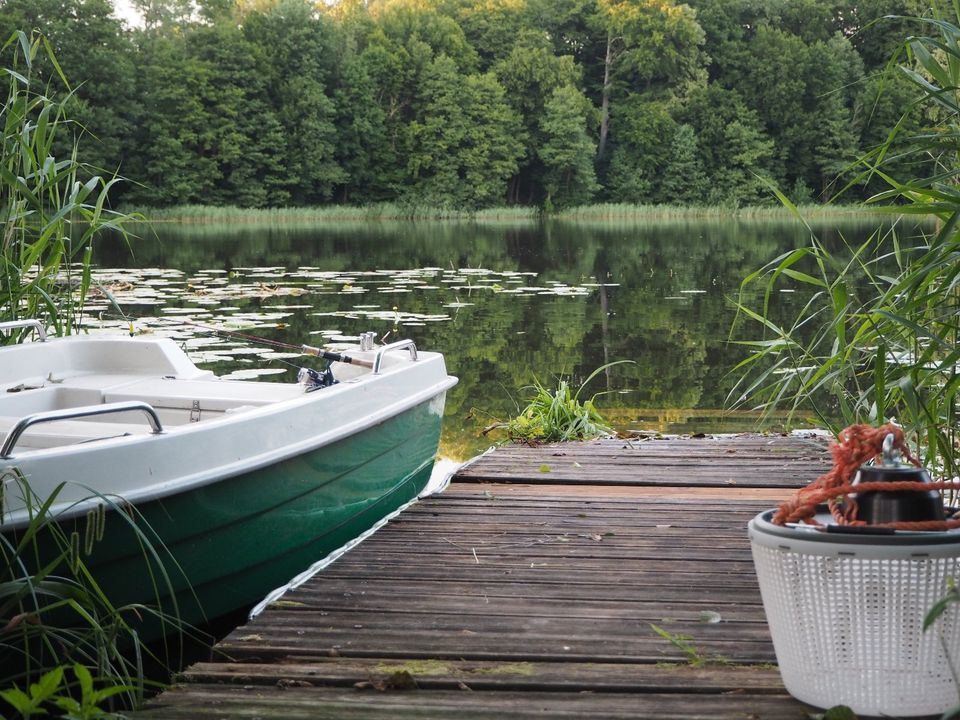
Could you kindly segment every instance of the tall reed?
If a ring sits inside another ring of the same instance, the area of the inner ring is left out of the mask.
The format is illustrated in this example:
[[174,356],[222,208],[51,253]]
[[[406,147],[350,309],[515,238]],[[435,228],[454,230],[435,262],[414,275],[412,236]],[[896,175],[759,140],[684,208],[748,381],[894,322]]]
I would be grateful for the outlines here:
[[[104,230],[118,231],[126,237],[123,223],[130,218],[108,209],[108,193],[119,178],[105,179],[80,161],[77,143],[66,139],[82,133],[64,114],[64,104],[71,96],[70,86],[45,36],[17,31],[6,42],[3,49],[14,48],[13,64],[7,69],[8,91],[0,112],[0,291],[0,319],[11,320],[25,317],[40,319],[61,335],[77,331],[91,281],[90,270],[93,242]],[[39,64],[43,58],[66,89],[63,100],[54,99],[50,87],[33,87],[40,82]],[[22,338],[22,333],[12,333],[8,341],[16,342]]]
[[164,222],[210,224],[291,224],[402,221],[466,221],[482,223],[498,222],[533,221],[539,217],[539,210],[531,207],[513,207],[493,208],[474,211],[459,210],[443,207],[421,206],[398,203],[380,203],[367,206],[349,206],[335,205],[325,206],[263,209],[188,205],[165,208],[141,208],[142,215],[151,222]]
[[[16,469],[7,471],[0,480],[5,494],[19,493],[29,514],[26,522],[0,536],[0,697],[16,707],[18,698],[24,702],[23,690],[47,677],[65,678],[56,671],[67,666],[82,685],[84,675],[99,687],[97,698],[121,702],[126,709],[140,706],[149,683],[145,678],[144,661],[167,662],[172,658],[157,658],[143,645],[138,627],[158,622],[173,635],[182,633],[175,606],[165,608],[174,585],[165,568],[177,566],[164,549],[153,542],[151,531],[132,508],[120,508],[114,500],[91,493],[96,502],[84,516],[64,524],[52,510],[65,484],[44,499],[33,494],[25,477]],[[142,553],[142,571],[154,577],[156,604],[116,605],[103,591],[87,562],[101,544],[113,541],[104,533],[108,512],[112,517],[112,532],[131,537]],[[60,698],[76,698],[67,683],[53,689],[42,701],[56,704]]]
[[[98,498],[97,509],[87,516],[84,535],[60,524],[50,511],[60,491],[42,499],[34,496],[24,475],[12,468],[0,476],[0,509],[6,507],[4,495],[20,493],[30,511],[28,522],[17,528],[5,523],[0,541],[0,713],[7,714],[3,702],[24,718],[58,709],[71,717],[106,717],[97,707],[123,696],[126,708],[139,706],[144,696],[144,648],[133,620],[148,617],[175,631],[179,623],[155,606],[117,606],[106,597],[84,560],[102,540],[107,509],[130,526],[126,529],[144,553],[144,573],[151,573],[158,598],[170,596],[172,585],[165,569],[173,566],[135,521],[135,513],[124,512],[109,498]],[[108,209],[108,193],[119,178],[106,179],[81,162],[75,137],[83,132],[64,115],[64,103],[72,97],[69,85],[46,37],[17,31],[2,46],[13,51],[11,66],[5,69],[9,87],[0,112],[0,320],[36,318],[62,336],[79,330],[85,301],[90,286],[93,243],[105,229],[125,234],[124,224],[130,217]],[[3,342],[19,342],[28,331],[14,331]],[[59,79],[66,95],[58,101],[53,85]],[[40,65],[52,73],[45,80]]]
[[[930,218],[937,222],[930,233],[914,238],[903,238],[894,230],[879,230],[869,242],[840,254],[829,252],[812,231],[809,245],[785,254],[744,279],[737,304],[738,318],[760,329],[759,338],[745,342],[751,354],[734,370],[742,376],[730,396],[731,405],[753,404],[768,411],[785,406],[792,412],[813,412],[822,423],[836,430],[854,422],[880,423],[893,418],[903,426],[927,464],[948,478],[960,475],[958,395],[960,386],[960,190],[957,185],[960,159],[960,6],[954,5],[957,18],[916,19],[932,34],[907,39],[898,70],[917,86],[930,127],[916,136],[902,137],[900,125],[892,130],[885,143],[862,159],[860,181],[881,178],[889,187],[870,201],[885,212]],[[813,290],[812,296],[790,322],[777,323],[771,310],[771,299],[783,283],[796,283]],[[900,180],[885,173],[884,159],[893,155],[914,157],[916,168],[927,168],[919,179]],[[761,290],[759,304],[750,300],[752,291]],[[783,204],[800,216],[786,198],[780,195]]]

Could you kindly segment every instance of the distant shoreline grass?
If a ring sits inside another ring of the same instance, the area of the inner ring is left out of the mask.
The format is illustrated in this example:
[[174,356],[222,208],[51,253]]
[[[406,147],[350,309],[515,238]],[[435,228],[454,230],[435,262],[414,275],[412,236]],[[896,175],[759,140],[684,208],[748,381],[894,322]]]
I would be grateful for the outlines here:
[[[607,203],[570,208],[550,216],[560,220],[613,220],[639,218],[664,219],[702,219],[721,218],[744,219],[785,219],[794,217],[792,212],[779,204],[740,207],[719,205],[713,206],[638,205],[622,203]],[[799,212],[804,218],[832,218],[846,216],[889,215],[888,211],[860,204],[837,205],[809,204],[796,206]]]
[[228,206],[224,207],[189,205],[166,208],[137,208],[147,222],[158,223],[166,222],[188,224],[192,223],[205,224],[231,223],[244,224],[291,223],[348,223],[353,222],[458,220],[484,222],[517,221],[536,221],[540,214],[538,208],[524,207],[508,207],[469,211],[438,207],[417,207],[388,203],[366,206],[332,206],[255,209]]
[[[358,223],[386,221],[461,221],[487,224],[508,223],[529,223],[542,221],[587,222],[632,220],[639,221],[726,219],[793,220],[792,212],[778,205],[742,207],[720,206],[690,206],[611,204],[598,204],[579,207],[545,215],[536,207],[503,207],[472,211],[456,210],[439,207],[416,207],[392,203],[383,203],[366,206],[335,206],[260,209],[190,205],[167,208],[137,208],[148,223],[207,224],[279,224]],[[824,220],[845,217],[890,215],[886,212],[861,205],[807,205],[798,207],[802,216],[809,219]]]

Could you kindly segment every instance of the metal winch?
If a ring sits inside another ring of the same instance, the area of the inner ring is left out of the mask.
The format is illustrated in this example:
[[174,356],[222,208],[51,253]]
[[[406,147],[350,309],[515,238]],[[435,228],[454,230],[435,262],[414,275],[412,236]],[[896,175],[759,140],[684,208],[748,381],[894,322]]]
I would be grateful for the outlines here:
[[[926,491],[910,490],[891,490],[877,490],[852,494],[848,497],[857,503],[857,517],[868,526],[904,522],[916,522],[946,519],[941,493],[934,489]],[[900,453],[893,448],[894,434],[887,434],[883,442],[882,463],[877,465],[862,465],[853,481],[854,485],[877,482],[887,483],[932,482],[927,469],[900,462]]]

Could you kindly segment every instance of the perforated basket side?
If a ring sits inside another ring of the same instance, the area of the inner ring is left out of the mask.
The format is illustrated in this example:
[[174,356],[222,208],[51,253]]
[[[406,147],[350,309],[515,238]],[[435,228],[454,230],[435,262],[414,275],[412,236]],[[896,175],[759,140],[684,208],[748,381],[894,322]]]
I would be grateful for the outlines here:
[[[753,555],[764,606],[784,684],[794,697],[818,707],[846,704],[859,714],[907,717],[938,714],[957,704],[958,698],[945,646],[956,662],[960,662],[960,623],[953,607],[927,632],[921,631],[925,615],[947,590],[947,577],[960,577],[960,562],[946,551],[912,553],[900,546],[879,551],[874,546],[860,553],[849,544],[790,542],[764,536],[751,528]],[[950,551],[960,554],[960,545]]]

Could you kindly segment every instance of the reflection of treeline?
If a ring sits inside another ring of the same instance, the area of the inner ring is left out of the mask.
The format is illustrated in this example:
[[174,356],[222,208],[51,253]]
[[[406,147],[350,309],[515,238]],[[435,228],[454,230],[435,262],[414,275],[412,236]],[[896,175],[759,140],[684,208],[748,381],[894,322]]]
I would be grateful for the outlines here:
[[[497,223],[453,221],[421,223],[398,221],[316,224],[134,224],[129,245],[118,236],[104,236],[95,248],[95,259],[100,266],[173,267],[190,272],[202,269],[268,265],[294,268],[321,264],[325,270],[363,269],[368,258],[377,258],[380,267],[401,268],[435,265],[443,267],[484,267],[500,270],[519,269],[537,272],[570,262],[581,262],[599,246],[614,248],[621,257],[637,256],[654,247],[659,258],[675,256],[674,273],[697,272],[682,260],[691,256],[727,253],[734,257],[756,257],[761,263],[770,257],[763,250],[787,237],[801,243],[807,232],[800,223],[785,216],[775,219],[703,219],[684,217],[667,219],[627,218],[602,221],[556,219],[534,222]],[[872,232],[884,220],[867,214],[836,219],[809,219],[808,224],[829,244],[841,243],[845,234]]]
[[[127,31],[110,13],[109,0],[4,0],[0,32],[38,27],[48,35],[77,93],[67,103],[85,134],[85,158],[101,168],[118,168],[129,179],[122,200],[151,207],[196,203],[220,206],[269,207],[378,202],[472,208],[505,203],[563,208],[588,202],[743,205],[765,198],[758,176],[770,177],[795,200],[823,200],[835,193],[851,160],[884,139],[911,98],[897,74],[883,72],[893,49],[910,32],[904,21],[883,18],[930,10],[917,0],[742,2],[735,0],[661,0],[387,0],[314,3],[307,0],[130,0],[145,13],[145,28]],[[870,191],[858,185],[849,198]]]
[[[609,374],[609,389],[630,391],[605,395],[598,402],[601,408],[721,408],[733,380],[726,375],[743,357],[742,348],[727,342],[733,312],[732,302],[746,273],[807,239],[807,231],[800,223],[726,220],[714,222],[681,221],[641,225],[549,222],[537,227],[502,228],[468,223],[378,223],[365,227],[249,227],[216,230],[208,226],[158,226],[159,237],[134,244],[137,265],[177,267],[189,274],[201,269],[267,266],[311,267],[352,272],[438,268],[432,288],[387,295],[377,290],[384,282],[359,278],[355,287],[367,292],[340,294],[338,285],[310,290],[293,301],[281,295],[234,303],[244,312],[293,303],[314,306],[294,311],[277,328],[257,328],[256,333],[286,342],[311,342],[319,330],[336,329],[348,335],[371,329],[380,335],[393,329],[390,319],[372,320],[355,311],[361,304],[425,315],[446,314],[449,320],[397,328],[423,347],[443,351],[451,370],[462,382],[448,393],[448,428],[487,424],[492,416],[502,420],[516,414],[515,394],[535,376],[548,385],[561,373],[580,383],[596,368],[612,360],[633,359],[638,364],[617,366]],[[463,268],[536,273],[522,278],[523,284],[549,288],[555,282],[591,288],[582,296],[508,294],[511,285],[503,275],[482,284],[466,275],[458,287],[441,282],[442,271]],[[832,247],[861,243],[875,225],[856,222],[839,226],[813,225],[819,236]],[[808,297],[800,292],[773,296],[771,317],[790,317]],[[123,244],[101,246],[98,261],[104,266],[127,260]],[[607,376],[593,380],[592,389],[607,389]],[[463,420],[473,407],[483,411],[473,421]],[[341,312],[338,317],[318,316],[313,313]]]
[[524,224],[507,226],[456,222],[380,222],[373,223],[312,226],[288,225],[164,225],[134,227],[135,238],[128,245],[118,237],[104,237],[94,251],[98,265],[142,267],[152,265],[176,268],[191,272],[206,268],[229,269],[242,266],[280,266],[288,269],[319,266],[330,271],[368,269],[368,261],[375,257],[381,269],[402,269],[421,266],[462,267],[490,267],[499,270],[513,269],[504,250],[511,247],[528,248],[528,239],[539,236],[538,226]]

